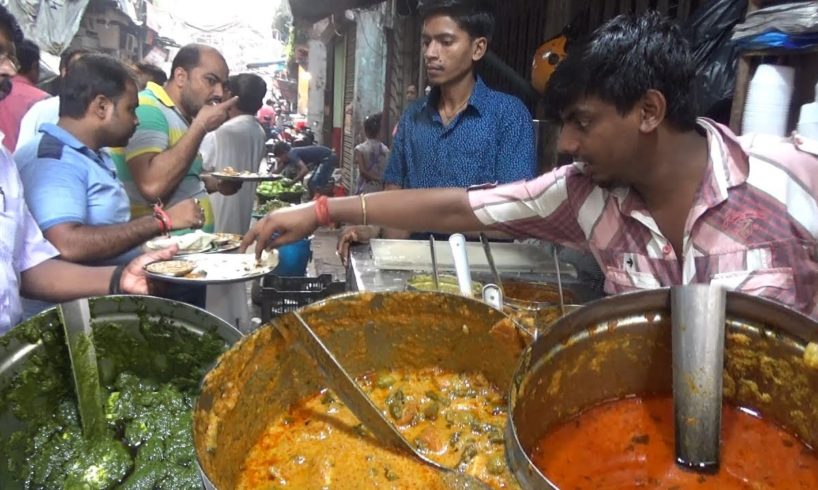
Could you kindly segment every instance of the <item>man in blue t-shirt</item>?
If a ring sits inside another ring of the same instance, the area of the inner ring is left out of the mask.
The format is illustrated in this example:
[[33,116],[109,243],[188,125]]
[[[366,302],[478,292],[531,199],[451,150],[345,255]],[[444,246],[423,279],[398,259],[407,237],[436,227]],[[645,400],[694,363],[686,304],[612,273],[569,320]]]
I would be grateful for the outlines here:
[[334,169],[338,163],[338,158],[332,149],[319,145],[315,145],[293,148],[286,142],[277,142],[273,149],[273,154],[276,160],[276,165],[272,173],[279,173],[297,182],[302,180],[311,170],[314,172],[312,177],[306,184],[311,194],[325,190]]
[[[46,239],[56,247],[63,260],[92,265],[114,265],[127,263],[139,254],[138,247],[146,241],[172,229],[201,227],[203,221],[202,210],[192,198],[166,209],[171,222],[150,215],[130,221],[129,200],[109,154],[100,148],[124,146],[136,128],[137,91],[135,82],[126,66],[110,56],[90,53],[75,62],[63,83],[58,124],[44,124],[40,129],[40,134],[17,150],[14,156],[23,183],[26,202]],[[24,304],[25,314],[31,315],[45,308],[48,304],[26,300]]]

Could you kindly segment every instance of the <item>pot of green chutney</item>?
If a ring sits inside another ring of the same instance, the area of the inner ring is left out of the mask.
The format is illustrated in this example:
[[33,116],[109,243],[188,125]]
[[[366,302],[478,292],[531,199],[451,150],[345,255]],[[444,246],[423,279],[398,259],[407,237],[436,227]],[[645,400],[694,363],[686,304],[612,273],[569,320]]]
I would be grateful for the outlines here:
[[97,353],[108,432],[101,440],[83,440],[76,405],[69,358],[57,309],[51,308],[17,326],[0,338],[0,489],[42,488],[160,488],[178,490],[202,488],[201,473],[196,460],[192,436],[192,409],[203,377],[221,353],[239,340],[243,335],[228,323],[202,309],[187,304],[150,296],[104,296],[90,299],[93,338]]

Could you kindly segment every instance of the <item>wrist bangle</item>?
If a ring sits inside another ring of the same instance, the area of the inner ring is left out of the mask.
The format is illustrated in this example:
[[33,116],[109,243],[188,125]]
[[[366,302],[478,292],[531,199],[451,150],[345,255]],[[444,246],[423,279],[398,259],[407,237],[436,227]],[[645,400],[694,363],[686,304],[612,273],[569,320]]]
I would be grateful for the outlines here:
[[331,226],[331,220],[329,211],[328,206],[328,200],[326,196],[320,196],[315,202],[315,210],[317,221],[320,226]]
[[120,286],[121,278],[124,270],[127,264],[121,264],[116,266],[111,277],[109,284],[109,294],[114,295],[123,293]]
[[362,224],[363,226],[367,226],[367,216],[366,199],[365,194],[360,194],[361,205],[362,213]]

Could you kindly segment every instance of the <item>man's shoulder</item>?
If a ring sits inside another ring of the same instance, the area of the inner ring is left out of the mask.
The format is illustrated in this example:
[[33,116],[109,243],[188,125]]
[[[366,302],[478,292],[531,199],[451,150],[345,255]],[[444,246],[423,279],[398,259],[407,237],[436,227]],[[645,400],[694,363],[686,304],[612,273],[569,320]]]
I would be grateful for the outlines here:
[[520,113],[524,112],[530,115],[527,108],[520,98],[515,96],[486,86],[484,97],[487,102],[490,110],[505,114],[514,113]]
[[10,95],[19,97],[24,100],[32,101],[32,105],[37,102],[41,101],[50,97],[48,93],[29,83],[15,83],[12,87],[12,91]]

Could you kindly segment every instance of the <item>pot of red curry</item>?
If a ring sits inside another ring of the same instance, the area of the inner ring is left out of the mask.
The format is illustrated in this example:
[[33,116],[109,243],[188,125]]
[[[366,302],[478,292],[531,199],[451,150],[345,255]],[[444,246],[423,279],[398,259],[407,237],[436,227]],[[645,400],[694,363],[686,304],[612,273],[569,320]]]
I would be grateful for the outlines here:
[[[301,314],[373,400],[416,447],[432,459],[481,478],[493,488],[519,488],[506,463],[504,440],[507,404],[506,392],[526,340],[523,333],[502,313],[478,301],[448,294],[427,292],[385,292],[338,296],[299,310]],[[224,354],[205,378],[194,416],[194,441],[200,465],[214,489],[347,488],[446,488],[432,469],[410,458],[380,446],[325,385],[317,367],[290,334],[296,320],[290,315],[283,315],[257,330]]]
[[818,459],[814,449],[818,443],[818,323],[779,304],[738,293],[728,293],[720,463],[718,474],[703,475],[683,470],[674,463],[674,447],[669,290],[655,290],[604,298],[562,319],[525,351],[512,383],[506,439],[509,462],[523,488],[574,489],[613,488],[778,488],[797,489],[818,488]]

